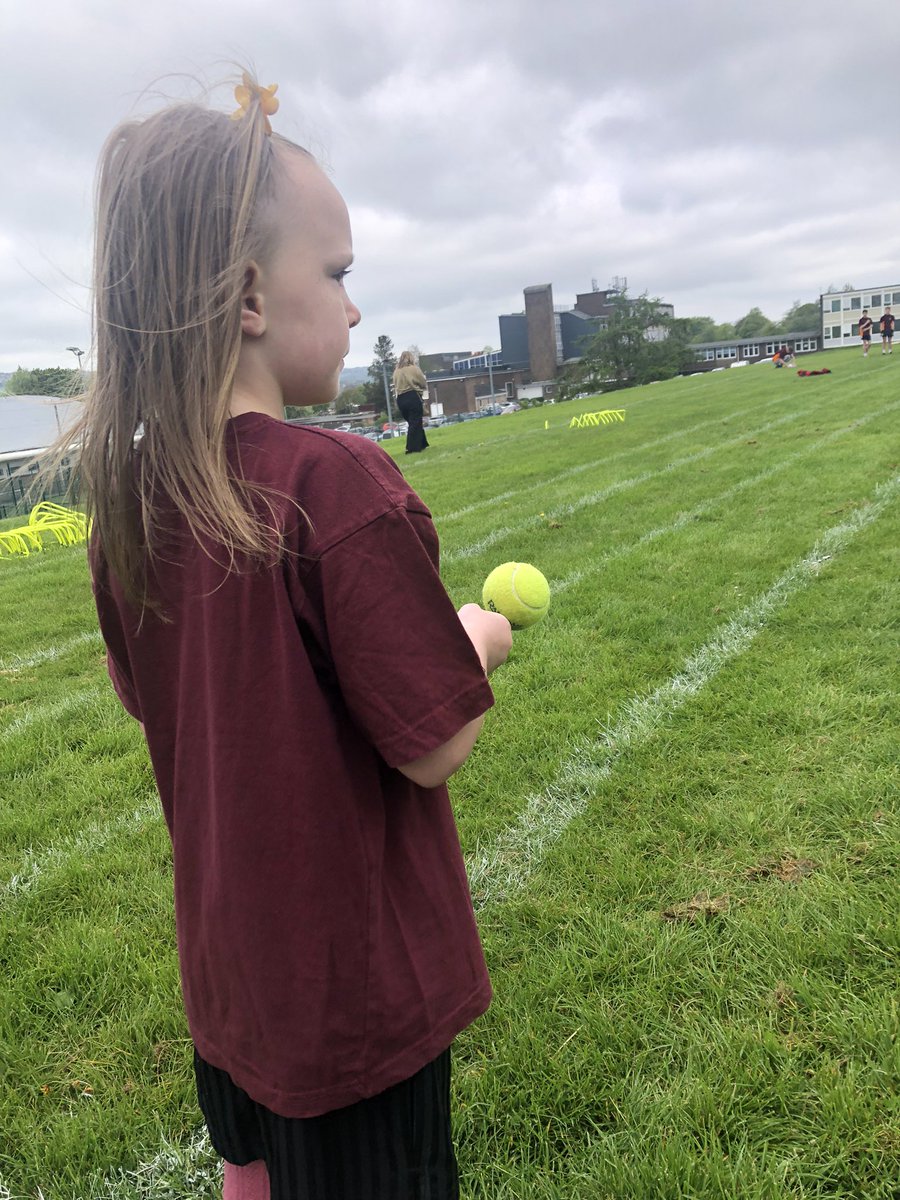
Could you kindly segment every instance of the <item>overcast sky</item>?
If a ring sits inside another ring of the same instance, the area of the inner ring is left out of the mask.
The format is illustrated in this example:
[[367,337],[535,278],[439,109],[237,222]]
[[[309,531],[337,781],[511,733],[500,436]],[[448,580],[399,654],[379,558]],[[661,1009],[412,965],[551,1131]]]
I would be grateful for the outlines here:
[[[733,320],[757,304],[772,318],[832,285],[900,284],[900,9],[884,4],[758,0],[742,5],[715,0],[278,0],[161,0],[127,6],[119,0],[0,0],[0,45],[3,49],[0,214],[0,370],[75,363],[66,346],[89,347],[91,200],[95,157],[117,120],[153,106],[149,86],[174,97],[197,93],[197,84],[165,75],[185,73],[210,82],[230,76],[229,61],[251,61],[263,83],[279,83],[278,131],[311,147],[331,173],[351,208],[357,262],[347,286],[363,313],[347,365],[367,364],[379,333],[427,352],[499,346],[497,314],[522,310],[522,287],[550,281],[557,305],[615,276],[674,305],[676,313]],[[225,112],[235,107],[227,89],[214,97]]]

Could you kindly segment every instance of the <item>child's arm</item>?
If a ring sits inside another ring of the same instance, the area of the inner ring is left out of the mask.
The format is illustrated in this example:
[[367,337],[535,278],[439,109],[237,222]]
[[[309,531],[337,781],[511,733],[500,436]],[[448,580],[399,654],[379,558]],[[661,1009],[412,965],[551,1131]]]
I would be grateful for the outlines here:
[[[467,724],[445,743],[430,753],[399,768],[402,773],[422,787],[429,788],[440,786],[460,767],[472,751],[484,721],[483,714]],[[481,661],[486,673],[489,674],[507,659],[512,643],[510,623],[504,616],[481,609],[478,605],[468,604],[460,610],[459,617]]]

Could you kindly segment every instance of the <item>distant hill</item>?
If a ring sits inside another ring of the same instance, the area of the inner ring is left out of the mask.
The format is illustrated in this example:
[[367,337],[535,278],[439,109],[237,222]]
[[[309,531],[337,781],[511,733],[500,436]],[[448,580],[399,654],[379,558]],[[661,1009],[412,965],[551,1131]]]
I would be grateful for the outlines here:
[[7,382],[11,377],[13,373],[11,372],[0,372],[0,392],[5,391],[5,387]]
[[351,367],[342,370],[340,378],[340,390],[363,383],[368,379],[368,367]]

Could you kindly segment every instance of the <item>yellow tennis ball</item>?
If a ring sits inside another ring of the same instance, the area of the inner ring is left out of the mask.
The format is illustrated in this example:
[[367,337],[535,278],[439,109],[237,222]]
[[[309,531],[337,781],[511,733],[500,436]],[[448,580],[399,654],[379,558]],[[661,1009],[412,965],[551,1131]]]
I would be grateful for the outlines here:
[[525,628],[539,621],[547,612],[550,601],[550,589],[546,578],[537,568],[527,563],[507,562],[497,567],[488,575],[483,587],[483,603],[485,607],[506,617],[514,628]]

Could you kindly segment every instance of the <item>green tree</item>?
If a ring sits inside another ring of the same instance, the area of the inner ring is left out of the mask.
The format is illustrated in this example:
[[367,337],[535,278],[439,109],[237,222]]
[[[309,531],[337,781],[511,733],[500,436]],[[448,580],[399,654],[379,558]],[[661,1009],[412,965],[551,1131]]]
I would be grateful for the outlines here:
[[695,317],[675,318],[674,323],[675,327],[681,331],[690,343],[697,343],[717,340],[716,331],[717,325],[710,316],[697,316]]
[[630,387],[673,377],[686,364],[688,338],[684,329],[665,312],[658,298],[648,298],[646,293],[633,299],[623,292],[614,298],[606,323],[588,343],[584,356],[565,373],[562,390],[563,398],[583,390],[610,390]]
[[749,338],[767,335],[776,331],[776,325],[768,318],[762,312],[758,307],[754,307],[743,317],[734,323],[734,336],[741,338]]
[[792,306],[784,316],[779,326],[779,332],[788,333],[801,332],[818,329],[821,323],[820,304],[815,302],[802,303],[797,299]]
[[368,380],[362,385],[365,391],[366,403],[384,407],[384,378],[386,374],[389,387],[397,361],[392,341],[388,335],[379,335],[373,348],[375,356],[368,369]]
[[70,398],[78,394],[84,388],[84,381],[81,371],[60,367],[27,370],[19,367],[10,377],[6,385],[6,392],[10,395],[33,395],[63,397]]

